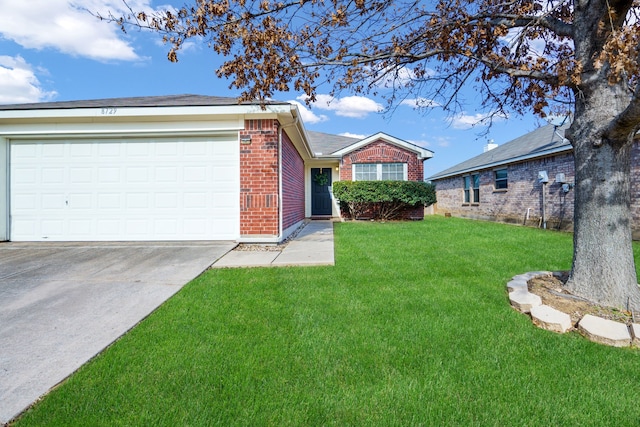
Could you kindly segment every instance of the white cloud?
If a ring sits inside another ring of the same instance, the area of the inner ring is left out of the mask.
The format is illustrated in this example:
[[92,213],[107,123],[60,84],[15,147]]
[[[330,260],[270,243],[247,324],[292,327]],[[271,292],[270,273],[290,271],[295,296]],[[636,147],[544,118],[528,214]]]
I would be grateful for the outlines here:
[[[379,68],[379,71],[376,76],[371,78],[373,84],[378,87],[385,88],[403,88],[408,86],[412,86],[412,83],[419,80],[414,70],[413,70],[408,67],[404,66],[400,68],[391,67],[387,68]],[[434,76],[436,74],[434,70],[430,68],[424,70],[422,78]]]
[[330,119],[325,115],[317,115],[310,110],[303,104],[295,100],[291,100],[290,103],[297,105],[299,111],[303,122],[307,124],[313,124],[323,122]]
[[[320,94],[316,96],[316,102],[312,103],[313,107],[320,109],[334,112],[338,116],[354,118],[363,118],[372,113],[382,112],[383,106],[372,99],[360,96],[350,96],[341,98],[337,98],[324,94]],[[303,101],[307,98],[304,94],[296,99]]]
[[449,147],[452,141],[451,137],[447,136],[440,136],[432,138],[432,142],[428,142],[427,144],[429,144],[427,146],[435,145],[435,146],[444,148]]
[[349,132],[339,133],[338,135],[346,137],[354,138],[358,139],[362,139],[366,138],[366,135],[360,134],[356,134]]
[[[108,16],[111,11],[116,17],[127,12],[125,3],[120,0],[34,0],[28,1],[0,0],[0,34],[3,38],[12,40],[25,48],[34,49],[52,48],[67,54],[85,57],[101,61],[114,60],[137,60],[140,58],[128,41],[122,39],[123,35],[117,25],[100,21],[88,11]],[[150,0],[135,0],[128,2],[133,10],[149,10]]]
[[31,66],[21,57],[0,56],[0,104],[23,103],[37,102],[52,99],[57,93],[43,90],[39,81]]
[[427,98],[420,97],[412,99],[405,99],[399,104],[411,107],[415,109],[426,108],[432,108],[439,107],[440,104],[433,100]]
[[469,129],[477,125],[482,125],[487,124],[491,121],[501,121],[507,118],[503,115],[499,114],[481,113],[471,114],[473,115],[462,113],[451,118],[451,124],[453,128],[462,130]]

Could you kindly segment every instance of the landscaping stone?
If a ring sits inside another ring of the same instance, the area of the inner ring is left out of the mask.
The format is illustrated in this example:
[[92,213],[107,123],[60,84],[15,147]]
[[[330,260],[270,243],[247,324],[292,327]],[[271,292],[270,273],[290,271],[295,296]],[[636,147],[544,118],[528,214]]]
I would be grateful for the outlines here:
[[542,302],[540,297],[527,291],[522,290],[518,290],[510,293],[509,294],[510,303],[514,308],[523,313],[529,313],[532,307],[542,305]]
[[533,323],[537,326],[543,329],[559,333],[564,333],[571,329],[572,327],[571,319],[569,315],[547,305],[532,306],[530,310]]
[[640,324],[633,323],[631,326],[632,344],[636,346],[640,346]]
[[507,284],[507,288],[508,292],[519,291],[527,291],[528,287],[527,280],[523,278],[514,279],[508,282]]
[[523,279],[527,281],[535,277],[540,276],[549,276],[553,274],[549,271],[532,271],[534,272],[529,272],[514,276],[513,278],[514,280]]
[[631,336],[628,328],[625,324],[587,314],[579,321],[578,328],[582,334],[592,341],[602,344],[618,347],[627,347],[631,345]]

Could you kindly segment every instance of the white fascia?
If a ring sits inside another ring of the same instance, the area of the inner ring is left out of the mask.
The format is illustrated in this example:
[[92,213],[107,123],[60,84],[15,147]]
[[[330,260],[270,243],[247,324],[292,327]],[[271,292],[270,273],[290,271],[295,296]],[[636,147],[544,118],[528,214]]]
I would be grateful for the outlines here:
[[109,107],[87,108],[55,109],[2,110],[0,110],[0,120],[13,119],[25,119],[64,118],[73,119],[77,118],[116,117],[146,117],[179,116],[244,115],[254,114],[261,117],[270,114],[282,114],[290,111],[289,103],[281,105],[267,105],[264,110],[258,105],[207,106],[184,106],[162,107]]
[[0,135],[15,139],[37,137],[46,138],[77,137],[81,136],[88,137],[98,136],[115,137],[136,135],[141,136],[155,136],[208,135],[212,134],[235,133],[245,128],[245,119],[257,119],[276,118],[284,114],[291,115],[290,105],[268,105],[264,110],[255,105],[172,107],[142,107],[61,109],[19,110],[0,111]]

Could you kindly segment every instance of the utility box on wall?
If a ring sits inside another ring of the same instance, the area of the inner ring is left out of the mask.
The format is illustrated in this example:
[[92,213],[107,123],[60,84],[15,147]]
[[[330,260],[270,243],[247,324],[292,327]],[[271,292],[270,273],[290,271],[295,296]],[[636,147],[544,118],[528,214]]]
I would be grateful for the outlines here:
[[538,181],[543,184],[549,183],[548,182],[549,180],[548,175],[546,171],[539,171],[538,174]]

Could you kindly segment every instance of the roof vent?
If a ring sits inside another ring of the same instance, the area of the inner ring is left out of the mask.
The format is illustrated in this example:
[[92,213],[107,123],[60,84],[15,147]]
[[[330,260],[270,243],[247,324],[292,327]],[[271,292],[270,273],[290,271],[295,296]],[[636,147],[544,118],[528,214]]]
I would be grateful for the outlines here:
[[484,147],[483,152],[485,152],[485,153],[498,147],[498,144],[495,144],[493,139],[492,139],[488,141],[488,142]]

